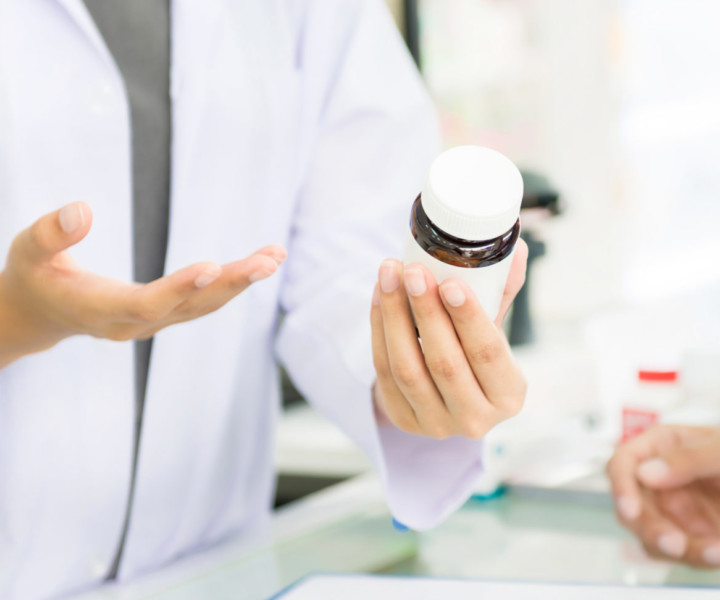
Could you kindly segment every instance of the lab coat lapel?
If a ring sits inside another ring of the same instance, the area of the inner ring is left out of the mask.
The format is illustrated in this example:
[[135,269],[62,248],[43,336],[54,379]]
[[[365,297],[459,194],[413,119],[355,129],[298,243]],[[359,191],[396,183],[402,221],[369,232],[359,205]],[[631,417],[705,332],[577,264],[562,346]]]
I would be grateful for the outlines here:
[[[173,326],[156,335],[151,359],[134,499],[126,546],[118,577],[125,579],[165,563],[187,549],[187,538],[197,538],[205,523],[198,519],[198,513],[207,517],[224,502],[222,487],[204,485],[204,478],[219,468],[214,442],[222,439],[222,434],[213,435],[231,403],[233,349],[228,344],[227,329],[233,329],[241,336],[239,313],[226,309],[200,320]],[[217,177],[207,179],[206,170],[198,166],[198,156],[222,149],[222,141],[214,140],[206,130],[208,118],[209,71],[222,23],[221,2],[214,0],[198,3],[188,0],[174,0],[172,15],[173,49],[171,73],[171,92],[173,103],[173,160],[168,245],[165,272],[169,273],[198,260],[228,261],[230,254],[223,256],[222,240],[215,233],[220,199],[234,188],[223,169],[218,169]],[[219,217],[224,221],[235,219],[236,215],[224,213]]]
[[[275,368],[271,357],[280,277],[255,284],[214,314],[162,330],[155,338],[150,367],[134,502],[120,578],[126,579],[180,556],[259,525],[270,506],[272,489],[272,424],[278,406]],[[199,260],[212,260],[222,264],[236,260],[269,243],[286,244],[295,194],[297,145],[296,139],[299,74],[294,68],[291,39],[286,25],[273,19],[272,5],[264,0],[202,3],[178,0],[173,5],[173,167],[170,227],[166,267],[168,273]],[[248,32],[250,22],[266,23],[262,31]],[[253,42],[256,46],[252,56],[245,50]]]
[[54,0],[62,6],[94,47],[95,49],[102,57],[113,69],[117,70],[116,64],[106,44],[95,23],[82,0]]
[[[204,0],[200,10],[192,0],[172,0],[172,40],[171,95],[173,106],[173,152],[172,189],[179,189],[183,184],[185,176],[192,176],[192,153],[197,150],[194,142],[202,123],[202,107],[208,90],[198,79],[199,66],[208,64],[207,57],[218,38],[218,32],[221,22],[220,14],[222,2],[218,0]],[[187,84],[190,79],[193,85]],[[171,220],[171,233],[173,229]]]

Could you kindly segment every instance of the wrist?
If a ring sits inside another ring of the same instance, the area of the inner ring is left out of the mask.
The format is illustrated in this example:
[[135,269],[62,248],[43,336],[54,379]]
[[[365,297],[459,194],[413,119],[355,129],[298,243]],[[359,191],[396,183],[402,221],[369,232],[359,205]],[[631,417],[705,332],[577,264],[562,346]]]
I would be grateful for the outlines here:
[[29,303],[18,298],[12,287],[6,272],[2,271],[0,275],[0,333],[0,369],[26,355],[49,349],[67,336],[62,334],[28,308]]

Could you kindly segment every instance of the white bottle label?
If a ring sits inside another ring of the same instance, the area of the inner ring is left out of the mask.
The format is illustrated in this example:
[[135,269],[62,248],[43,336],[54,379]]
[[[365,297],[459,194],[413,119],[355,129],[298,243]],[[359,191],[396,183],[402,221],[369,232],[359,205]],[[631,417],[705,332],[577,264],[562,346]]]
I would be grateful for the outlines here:
[[431,256],[420,247],[409,231],[408,233],[403,260],[404,264],[415,263],[420,263],[429,268],[438,283],[450,278],[461,279],[467,283],[474,292],[485,312],[493,321],[497,317],[512,261],[514,251],[501,261],[493,265],[476,268],[461,267],[445,263]]

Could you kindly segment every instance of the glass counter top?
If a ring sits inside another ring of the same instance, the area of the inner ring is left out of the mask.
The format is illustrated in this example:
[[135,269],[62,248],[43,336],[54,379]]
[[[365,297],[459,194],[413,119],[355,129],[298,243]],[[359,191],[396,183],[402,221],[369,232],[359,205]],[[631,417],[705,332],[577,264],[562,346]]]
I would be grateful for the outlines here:
[[333,487],[279,511],[272,525],[274,542],[264,544],[229,546],[184,561],[150,577],[128,585],[107,586],[81,598],[127,600],[145,598],[168,600],[211,599],[264,600],[309,572],[369,572],[509,580],[638,584],[720,585],[720,571],[704,571],[648,559],[637,542],[616,523],[610,504],[581,503],[575,500],[529,498],[512,492],[492,500],[472,500],[435,530],[421,533],[395,531],[376,479],[366,476]]

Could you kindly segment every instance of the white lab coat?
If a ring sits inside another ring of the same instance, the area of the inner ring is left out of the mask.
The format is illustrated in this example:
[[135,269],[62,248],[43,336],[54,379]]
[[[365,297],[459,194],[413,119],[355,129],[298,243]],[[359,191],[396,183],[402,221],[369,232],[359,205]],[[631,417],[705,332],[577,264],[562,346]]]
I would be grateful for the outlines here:
[[[435,524],[464,501],[479,467],[479,444],[460,439],[438,442],[375,427],[370,394],[373,379],[368,318],[372,288],[381,258],[399,254],[408,211],[437,147],[436,124],[428,98],[381,0],[173,0],[172,96],[174,116],[172,194],[166,272],[200,260],[233,261],[268,243],[286,244],[290,257],[276,276],[255,285],[216,314],[162,331],[156,337],[150,369],[135,498],[120,579],[127,579],[259,526],[269,515],[273,489],[273,431],[279,408],[275,356],[284,362],[301,391],[328,417],[340,425],[370,456],[386,484],[389,503],[397,518],[418,529]],[[0,372],[0,597],[29,599],[84,589],[101,583],[116,550],[128,499],[134,423],[133,345],[76,336],[48,351],[21,359]],[[131,161],[128,106],[121,76],[81,0],[0,0],[0,251],[5,252],[15,234],[40,216],[78,198],[92,205],[95,221],[89,237],[71,251],[83,268],[122,280],[131,280]],[[288,313],[277,332],[280,308]]]

